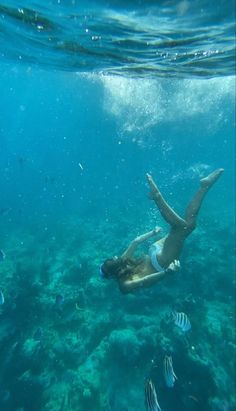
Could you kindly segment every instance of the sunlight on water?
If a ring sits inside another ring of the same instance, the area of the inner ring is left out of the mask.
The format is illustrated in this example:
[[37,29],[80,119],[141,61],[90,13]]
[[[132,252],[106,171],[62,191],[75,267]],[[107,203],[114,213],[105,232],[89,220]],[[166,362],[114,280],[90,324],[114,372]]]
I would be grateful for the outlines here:
[[1,26],[0,34],[1,46],[0,59],[36,65],[46,68],[85,72],[101,72],[112,75],[116,74],[146,78],[150,77],[195,78],[233,75],[235,68],[234,64],[235,52],[235,36],[232,0],[218,0],[216,8],[214,2],[201,0],[197,2],[181,1],[141,2],[106,2],[52,1],[47,2],[39,1],[34,2],[30,1],[21,5],[14,1],[0,3]]
[[104,85],[105,95],[104,107],[107,111],[112,113],[118,119],[122,120],[122,124],[123,132],[141,131],[145,128],[150,127],[164,120],[165,108],[162,99],[162,95],[165,94],[160,81],[154,83],[147,80],[137,81],[132,79],[116,77],[101,77],[102,81]]
[[206,81],[204,80],[193,80],[171,81],[167,84],[164,80],[137,79],[103,76],[101,80],[103,84],[105,92],[104,105],[105,110],[117,118],[122,133],[142,132],[142,131],[162,123],[179,121],[182,118],[192,118],[201,115],[207,115],[213,108],[215,111],[215,119],[213,127],[223,120],[222,102],[226,98],[234,99],[235,81],[234,77],[221,78],[217,78]]

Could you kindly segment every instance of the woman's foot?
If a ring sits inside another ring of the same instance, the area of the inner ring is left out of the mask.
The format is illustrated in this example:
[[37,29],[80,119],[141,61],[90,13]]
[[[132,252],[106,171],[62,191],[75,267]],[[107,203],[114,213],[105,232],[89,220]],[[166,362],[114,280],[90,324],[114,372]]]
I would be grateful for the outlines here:
[[150,189],[149,197],[152,199],[153,199],[159,195],[160,193],[151,175],[147,173],[146,175],[147,181],[149,185]]
[[202,188],[206,188],[207,189],[211,187],[218,179],[220,176],[224,171],[224,169],[223,168],[219,168],[210,174],[206,177],[201,179],[200,182]]

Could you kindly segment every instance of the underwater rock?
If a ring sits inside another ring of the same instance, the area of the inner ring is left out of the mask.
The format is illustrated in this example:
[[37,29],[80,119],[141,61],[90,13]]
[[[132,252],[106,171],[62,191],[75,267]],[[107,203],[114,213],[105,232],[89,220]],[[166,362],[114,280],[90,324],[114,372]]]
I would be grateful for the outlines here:
[[0,341],[1,345],[4,341],[5,340],[7,340],[16,333],[16,328],[13,321],[9,319],[5,318],[4,320],[2,317],[0,324]]
[[211,411],[234,411],[236,408],[236,401],[234,400],[230,400],[229,398],[225,399],[223,399],[215,398],[210,401],[211,409]]
[[55,358],[56,364],[57,362],[56,368],[60,368],[65,370],[68,369],[75,369],[81,362],[83,358],[84,352],[84,351],[81,347],[80,341],[73,341],[68,338],[66,339],[62,339],[57,341],[53,346],[53,351]]
[[81,379],[85,385],[90,387],[90,389],[94,389],[98,391],[100,383],[100,379],[102,376],[101,370],[103,367],[104,359],[105,359],[108,346],[107,342],[104,340],[98,345],[86,359],[79,369]]
[[63,280],[65,283],[66,284],[80,284],[81,276],[83,272],[82,269],[82,267],[78,267],[77,265],[72,265],[66,270],[63,276]]
[[132,364],[136,362],[139,356],[142,343],[137,337],[135,330],[129,329],[123,329],[121,330],[116,330],[112,331],[109,337],[109,349],[112,356],[117,360],[127,364]]
[[26,339],[22,347],[22,354],[25,358],[30,359],[31,359],[36,355],[37,355],[40,349],[40,342],[36,340],[33,338],[28,338],[30,339]]

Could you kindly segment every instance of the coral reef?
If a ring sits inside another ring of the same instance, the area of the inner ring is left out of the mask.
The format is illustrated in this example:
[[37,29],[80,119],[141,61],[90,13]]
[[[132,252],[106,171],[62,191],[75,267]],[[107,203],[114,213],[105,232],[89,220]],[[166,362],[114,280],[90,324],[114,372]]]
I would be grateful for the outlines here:
[[[5,303],[1,307],[0,339],[1,383],[0,409],[4,411],[71,411],[80,410],[107,411],[144,410],[144,380],[150,376],[155,383],[160,404],[166,410],[184,411],[212,411],[233,410],[235,403],[235,352],[233,279],[230,273],[235,263],[233,254],[226,253],[232,238],[231,230],[227,232],[228,243],[221,241],[217,227],[207,229],[207,233],[198,230],[189,241],[184,252],[181,272],[150,289],[140,291],[133,295],[122,295],[113,281],[104,281],[99,278],[99,266],[104,257],[121,251],[128,242],[119,234],[129,223],[121,218],[118,226],[114,224],[113,231],[103,222],[97,225],[94,234],[94,222],[89,219],[83,221],[83,231],[77,232],[77,221],[71,218],[58,241],[52,239],[52,233],[32,236],[28,231],[14,232],[5,239],[4,248],[7,257],[1,264],[1,287],[5,296]],[[173,390],[165,386],[162,367],[165,354],[172,355],[175,372],[178,378]],[[185,311],[191,320],[192,329],[184,335],[168,318],[172,310]],[[138,229],[133,221],[129,222],[135,236]],[[206,255],[205,250],[210,240],[212,250]]]

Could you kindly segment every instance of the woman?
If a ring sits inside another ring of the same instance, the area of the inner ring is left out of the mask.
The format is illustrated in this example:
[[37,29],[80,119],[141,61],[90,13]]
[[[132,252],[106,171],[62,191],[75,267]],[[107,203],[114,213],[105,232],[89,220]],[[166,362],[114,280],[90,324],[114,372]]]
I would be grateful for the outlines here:
[[157,234],[161,229],[157,228],[134,239],[125,252],[119,257],[114,257],[105,261],[100,268],[100,275],[105,278],[115,278],[118,282],[120,289],[123,293],[128,293],[137,288],[150,286],[158,282],[169,273],[176,271],[180,267],[179,258],[183,247],[184,241],[196,227],[196,219],[205,195],[217,180],[224,170],[222,169],[217,169],[205,178],[201,179],[199,188],[187,207],[184,220],[167,204],[150,174],[146,175],[150,190],[150,197],[156,204],[162,216],[170,226],[170,231],[168,235],[161,239],[153,243],[149,249],[149,253],[143,257],[138,259],[133,257],[135,251],[138,245]]

